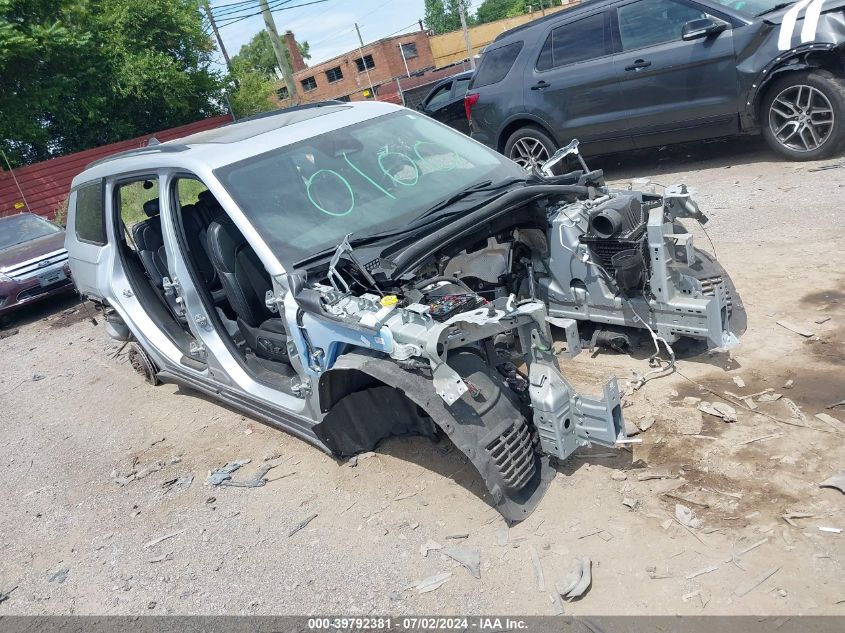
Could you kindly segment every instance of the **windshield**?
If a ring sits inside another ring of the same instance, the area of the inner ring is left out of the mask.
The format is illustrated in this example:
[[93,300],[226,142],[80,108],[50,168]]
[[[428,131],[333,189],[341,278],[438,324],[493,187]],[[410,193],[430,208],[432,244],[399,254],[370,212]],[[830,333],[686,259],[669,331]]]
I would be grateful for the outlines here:
[[519,166],[463,135],[416,113],[401,111],[365,121],[274,150],[216,170],[215,174],[280,261],[288,264],[335,246],[349,232],[357,237],[403,228],[428,209],[459,191],[482,181],[498,182],[527,176]]
[[0,220],[0,250],[6,249],[16,245],[59,232],[61,228],[37,216],[30,214],[22,214]]
[[751,17],[770,11],[778,6],[785,6],[792,3],[785,0],[716,0],[719,4]]

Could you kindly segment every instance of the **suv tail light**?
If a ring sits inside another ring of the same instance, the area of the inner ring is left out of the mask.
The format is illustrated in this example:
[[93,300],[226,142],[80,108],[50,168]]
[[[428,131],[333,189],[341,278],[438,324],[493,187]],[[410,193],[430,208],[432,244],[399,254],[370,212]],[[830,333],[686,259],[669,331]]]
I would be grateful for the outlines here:
[[468,122],[471,118],[471,111],[472,107],[476,104],[479,99],[480,95],[479,93],[467,93],[464,99],[465,113]]

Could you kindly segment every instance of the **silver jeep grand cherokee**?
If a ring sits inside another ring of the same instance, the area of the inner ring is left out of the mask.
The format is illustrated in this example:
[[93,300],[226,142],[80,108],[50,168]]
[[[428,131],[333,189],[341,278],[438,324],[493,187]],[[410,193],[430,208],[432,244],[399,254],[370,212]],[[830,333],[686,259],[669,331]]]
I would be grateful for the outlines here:
[[553,475],[548,456],[564,459],[578,448],[594,443],[610,447],[626,443],[617,379],[607,380],[597,398],[575,392],[559,370],[559,357],[576,355],[582,346],[579,328],[625,327],[644,330],[667,345],[683,334],[720,346],[734,341],[729,328],[730,289],[697,252],[675,218],[698,214],[685,192],[669,196],[608,190],[600,173],[583,170],[560,176],[533,175],[488,148],[416,112],[386,104],[329,102],[281,111],[175,141],[130,151],[91,165],[73,181],[66,246],[79,291],[104,307],[108,332],[119,340],[132,341],[132,364],[150,380],[188,385],[340,457],[372,449],[385,437],[396,435],[447,435],[478,469],[503,517],[519,521],[534,508]]

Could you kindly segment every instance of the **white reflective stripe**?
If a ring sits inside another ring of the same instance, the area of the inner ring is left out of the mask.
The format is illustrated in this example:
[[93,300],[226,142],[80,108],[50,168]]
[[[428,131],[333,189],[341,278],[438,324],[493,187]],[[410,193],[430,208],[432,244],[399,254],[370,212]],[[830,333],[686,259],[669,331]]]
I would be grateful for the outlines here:
[[791,7],[784,15],[778,38],[778,49],[782,51],[791,49],[793,33],[800,11],[806,7],[812,0],[801,0]]
[[803,27],[801,33],[801,42],[806,43],[815,41],[818,22],[825,0],[813,0],[805,13]]

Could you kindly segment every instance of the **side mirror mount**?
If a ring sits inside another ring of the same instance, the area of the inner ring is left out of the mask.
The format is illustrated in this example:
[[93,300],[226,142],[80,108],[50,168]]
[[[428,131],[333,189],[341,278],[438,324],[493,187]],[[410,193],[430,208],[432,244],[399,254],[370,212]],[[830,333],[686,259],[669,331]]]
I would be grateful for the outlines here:
[[423,102],[416,104],[415,108],[417,111],[425,113],[425,106],[424,102]]
[[698,39],[710,37],[722,32],[728,27],[727,23],[714,17],[708,16],[709,17],[700,18],[686,22],[682,28],[682,39],[685,41],[690,41]]

